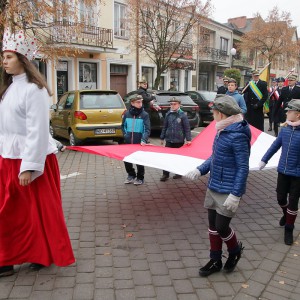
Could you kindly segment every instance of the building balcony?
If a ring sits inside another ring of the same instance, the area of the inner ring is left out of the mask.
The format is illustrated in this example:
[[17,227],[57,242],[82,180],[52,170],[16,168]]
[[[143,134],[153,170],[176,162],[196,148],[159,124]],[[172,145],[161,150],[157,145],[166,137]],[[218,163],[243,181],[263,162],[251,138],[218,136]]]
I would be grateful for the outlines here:
[[201,47],[199,50],[199,62],[206,62],[217,65],[221,65],[228,64],[229,62],[229,57],[226,51],[210,47]]
[[58,21],[53,24],[50,39],[53,44],[62,44],[83,45],[87,46],[109,48],[113,48],[113,30],[94,26],[87,25],[82,23],[76,23],[65,21]]
[[244,69],[244,70],[248,69],[252,69],[253,60],[250,59],[246,57],[237,57],[239,58],[232,57],[232,67],[235,68]]
[[[185,43],[181,43],[181,45],[177,48],[172,56],[172,57],[177,58],[188,59],[192,59],[193,57],[193,45],[191,44]],[[177,47],[178,43],[176,42],[169,42],[169,46],[168,44],[169,49],[167,51],[168,53],[172,53],[173,52],[175,47]]]

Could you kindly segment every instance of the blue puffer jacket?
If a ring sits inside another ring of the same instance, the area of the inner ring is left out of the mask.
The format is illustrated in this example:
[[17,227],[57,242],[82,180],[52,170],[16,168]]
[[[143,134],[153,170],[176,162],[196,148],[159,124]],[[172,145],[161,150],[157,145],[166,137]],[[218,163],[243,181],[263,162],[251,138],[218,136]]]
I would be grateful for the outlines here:
[[277,170],[278,172],[286,175],[300,177],[300,126],[296,126],[296,127],[288,125],[288,126],[281,129],[277,138],[270,147],[265,154],[262,159],[263,162],[267,163],[274,154],[282,147],[282,150]]
[[167,142],[174,143],[184,143],[185,139],[187,140],[185,141],[191,141],[191,133],[190,126],[188,118],[184,112],[180,109],[178,111],[174,112],[168,111],[166,115],[164,120],[164,124],[160,137],[161,140],[166,140]]
[[143,109],[136,109],[132,106],[125,114],[122,121],[122,129],[124,137],[124,142],[127,144],[138,144],[142,141],[146,143],[147,143],[150,133],[151,129],[150,125],[150,121],[149,114]]
[[234,123],[228,126],[218,134],[216,135],[213,146],[213,152],[210,158],[206,160],[203,164],[197,167],[201,173],[201,175],[206,175],[210,170],[210,176],[208,184],[208,188],[216,192],[226,194],[232,194],[239,197],[245,193],[247,179],[249,171],[250,142],[251,138],[251,132],[248,124],[245,120],[240,122]]

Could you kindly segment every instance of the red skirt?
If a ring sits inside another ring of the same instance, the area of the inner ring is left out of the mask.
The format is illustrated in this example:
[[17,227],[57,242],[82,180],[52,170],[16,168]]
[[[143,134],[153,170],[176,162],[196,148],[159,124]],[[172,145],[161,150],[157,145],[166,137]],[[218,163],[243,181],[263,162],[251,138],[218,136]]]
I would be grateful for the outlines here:
[[53,263],[58,266],[66,266],[71,264],[75,261],[63,213],[60,188],[60,174],[56,155],[52,154],[46,157],[44,173],[27,186],[23,187],[19,183],[18,175],[21,163],[21,159],[5,159],[0,156],[0,266],[20,264],[28,262],[33,263],[37,263],[48,266]]

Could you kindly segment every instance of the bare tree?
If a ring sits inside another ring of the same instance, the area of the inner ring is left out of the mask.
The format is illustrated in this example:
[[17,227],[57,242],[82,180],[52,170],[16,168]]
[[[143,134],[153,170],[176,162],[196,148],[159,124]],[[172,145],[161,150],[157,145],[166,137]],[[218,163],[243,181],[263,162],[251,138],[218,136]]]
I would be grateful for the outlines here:
[[[205,21],[210,12],[210,0],[206,1],[203,5],[202,0],[130,0],[129,16],[131,20],[131,31],[134,38],[136,50],[146,54],[155,64],[157,72],[154,84],[154,88],[158,88],[162,73],[177,62],[180,58],[187,57],[193,58],[193,50],[192,29],[200,23]],[[137,53],[137,65],[139,68],[138,58],[140,53]]]
[[253,53],[257,53],[259,57],[263,58],[269,62],[276,64],[276,61],[280,59],[285,62],[285,67],[288,68],[292,67],[299,55],[299,46],[297,39],[293,38],[296,28],[291,25],[290,13],[286,12],[280,12],[278,8],[274,7],[269,13],[268,17],[264,20],[258,13],[256,16],[252,24],[252,29],[241,38],[241,48]]
[[[75,55],[81,51],[80,48],[75,46],[74,37],[78,39],[83,33],[83,27],[90,22],[90,18],[98,18],[98,12],[93,12],[97,4],[105,2],[105,0],[51,0],[0,0],[0,45],[2,50],[2,43],[4,28],[9,27],[13,33],[21,28],[30,36],[35,35],[38,41],[39,47],[45,58],[50,57],[56,57],[59,55]],[[88,11],[89,15],[84,14]],[[95,14],[92,17],[91,13]]]

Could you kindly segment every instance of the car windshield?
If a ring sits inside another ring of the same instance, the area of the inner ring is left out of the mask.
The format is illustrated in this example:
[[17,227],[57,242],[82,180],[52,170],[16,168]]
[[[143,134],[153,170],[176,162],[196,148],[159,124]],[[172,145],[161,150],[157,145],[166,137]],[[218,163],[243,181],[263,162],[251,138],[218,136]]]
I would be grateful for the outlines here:
[[155,96],[157,101],[161,104],[169,103],[168,101],[174,97],[180,100],[182,105],[195,105],[195,104],[191,98],[187,95],[170,95],[160,94]]
[[108,109],[119,108],[123,108],[124,106],[122,99],[118,94],[106,93],[81,93],[80,96],[80,109]]
[[216,96],[216,92],[204,91],[198,93],[203,97],[203,99],[207,101],[212,102],[215,100]]

